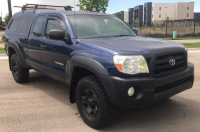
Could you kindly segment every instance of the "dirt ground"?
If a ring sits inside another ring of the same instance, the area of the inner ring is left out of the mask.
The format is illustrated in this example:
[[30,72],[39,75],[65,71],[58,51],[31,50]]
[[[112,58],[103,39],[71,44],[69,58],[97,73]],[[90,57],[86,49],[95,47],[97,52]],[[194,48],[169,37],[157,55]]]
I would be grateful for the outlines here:
[[52,79],[32,70],[30,73],[30,79],[28,83],[21,84],[17,84],[14,80],[9,70],[8,59],[0,60],[0,132],[38,132],[42,131],[51,132],[73,132],[111,131],[124,131],[126,132],[131,131],[142,132],[146,131],[151,132],[170,132],[168,131],[177,132],[187,132],[191,131],[195,132],[199,132],[200,128],[200,60],[200,52],[189,52],[189,60],[195,64],[195,82],[193,88],[174,96],[169,99],[153,105],[144,109],[137,109],[133,108],[122,111],[113,124],[106,128],[101,130],[95,130],[87,126],[82,120],[77,110],[76,104],[69,104],[69,88],[64,84]]

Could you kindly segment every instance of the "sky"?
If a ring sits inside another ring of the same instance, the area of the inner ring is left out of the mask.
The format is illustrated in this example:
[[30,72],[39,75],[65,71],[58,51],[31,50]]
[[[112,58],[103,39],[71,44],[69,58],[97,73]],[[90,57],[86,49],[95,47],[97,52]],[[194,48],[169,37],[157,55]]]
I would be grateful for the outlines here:
[[[112,14],[121,11],[128,11],[128,8],[133,8],[134,6],[141,5],[145,5],[143,4],[147,2],[160,3],[168,3],[185,2],[195,2],[195,12],[200,12],[200,0],[192,0],[194,1],[188,0],[154,0],[150,1],[144,0],[109,0],[109,4],[106,13]],[[78,2],[79,0],[11,0],[12,10],[13,14],[21,10],[20,8],[13,8],[13,6],[21,6],[27,3],[34,4],[41,4],[52,5],[56,5],[60,6],[71,5],[73,8],[74,6],[74,1],[75,1],[75,5],[79,3]],[[7,0],[0,0],[0,14],[2,11],[2,15],[3,17],[8,13],[8,9]],[[77,8],[76,6],[75,10],[79,10],[78,6]],[[1,17],[1,13],[0,15]]]

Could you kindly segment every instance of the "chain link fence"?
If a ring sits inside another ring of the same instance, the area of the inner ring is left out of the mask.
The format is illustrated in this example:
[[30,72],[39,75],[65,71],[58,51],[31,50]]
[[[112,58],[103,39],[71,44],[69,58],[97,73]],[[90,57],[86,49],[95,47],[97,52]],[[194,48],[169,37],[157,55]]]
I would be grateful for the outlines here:
[[178,38],[179,37],[200,37],[200,20],[179,20],[175,21],[163,22],[165,21],[155,22],[150,25],[152,26],[142,26],[142,24],[131,24],[136,26],[132,26],[133,28],[137,28],[138,30],[138,34],[142,36],[153,37],[161,38],[162,37],[173,37],[173,31],[177,31]]

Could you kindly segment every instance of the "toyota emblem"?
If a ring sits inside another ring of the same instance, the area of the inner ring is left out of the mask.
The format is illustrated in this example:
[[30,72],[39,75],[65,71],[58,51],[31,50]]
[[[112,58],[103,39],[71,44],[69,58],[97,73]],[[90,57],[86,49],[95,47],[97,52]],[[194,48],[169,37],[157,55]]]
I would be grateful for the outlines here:
[[170,58],[172,59],[169,59],[169,64],[170,66],[174,66],[176,64],[176,60],[174,58]]

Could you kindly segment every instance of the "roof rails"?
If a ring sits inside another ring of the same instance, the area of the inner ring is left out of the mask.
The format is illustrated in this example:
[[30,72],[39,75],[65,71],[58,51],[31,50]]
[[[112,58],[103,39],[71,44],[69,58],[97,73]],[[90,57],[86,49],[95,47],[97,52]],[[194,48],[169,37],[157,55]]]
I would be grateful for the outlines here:
[[15,6],[13,7],[22,8],[22,11],[28,10],[39,9],[43,9],[58,10],[65,10],[72,11],[72,8],[74,8],[68,5],[66,6],[61,6],[47,5],[33,4],[25,4],[27,5],[19,6]]

